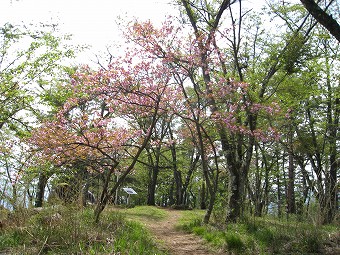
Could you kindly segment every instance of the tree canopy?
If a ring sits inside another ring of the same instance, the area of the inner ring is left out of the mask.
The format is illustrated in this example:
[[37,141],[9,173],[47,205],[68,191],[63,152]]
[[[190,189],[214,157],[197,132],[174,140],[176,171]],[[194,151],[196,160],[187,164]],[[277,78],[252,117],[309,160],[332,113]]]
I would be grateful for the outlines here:
[[[300,1],[304,4],[276,1],[268,4],[266,8],[258,12],[248,8],[246,1],[195,1],[182,0],[176,2],[179,12],[179,17],[169,17],[158,27],[151,21],[132,20],[123,28],[125,45],[109,54],[109,63],[105,64],[98,58],[99,66],[68,66],[61,63],[63,59],[73,57],[73,50],[62,48],[63,38],[55,37],[52,31],[30,31],[8,24],[1,27],[0,90],[0,129],[3,145],[0,154],[1,169],[0,181],[5,184],[0,194],[0,201],[11,201],[12,207],[27,206],[27,201],[18,199],[19,191],[30,194],[31,204],[33,200],[39,201],[36,205],[43,205],[45,187],[52,184],[54,191],[70,192],[60,197],[81,197],[83,202],[87,192],[92,191],[96,198],[95,220],[99,221],[100,214],[109,203],[122,203],[124,199],[119,190],[125,185],[132,185],[138,192],[138,203],[185,208],[190,207],[206,209],[204,221],[236,222],[248,213],[260,216],[267,214],[307,215],[315,207],[320,213],[320,223],[331,223],[338,213],[339,137],[339,64],[338,23],[332,16],[335,1],[318,2]],[[23,51],[11,50],[24,38]],[[19,150],[24,153],[19,157],[12,157]],[[9,136],[18,146],[7,142]]]

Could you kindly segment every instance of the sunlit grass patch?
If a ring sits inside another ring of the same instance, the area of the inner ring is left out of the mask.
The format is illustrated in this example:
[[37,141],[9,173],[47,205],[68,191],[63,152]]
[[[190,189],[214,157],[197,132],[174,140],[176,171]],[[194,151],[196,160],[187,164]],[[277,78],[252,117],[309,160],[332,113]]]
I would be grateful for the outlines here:
[[258,218],[246,219],[241,222],[234,224],[228,224],[225,229],[220,229],[210,225],[206,225],[202,223],[204,212],[191,214],[192,213],[185,213],[178,226],[182,229],[200,236],[215,247],[236,254],[322,254],[322,246],[324,241],[324,237],[331,232],[334,232],[334,227],[324,226],[326,227],[316,227],[312,225],[299,222],[265,218]]
[[113,243],[114,252],[121,252],[124,254],[144,254],[148,255],[148,254],[152,255],[157,254],[166,254],[166,253],[158,249],[155,244],[151,237],[144,227],[140,223],[132,221],[127,221],[129,222],[125,222],[124,228],[120,228],[118,232],[119,238],[116,238]]
[[191,231],[193,227],[200,226],[202,225],[203,219],[205,212],[204,210],[185,210],[183,211],[182,212],[182,216],[179,220],[177,225],[176,228],[182,229],[190,232]]
[[169,213],[165,210],[164,209],[153,206],[135,206],[137,207],[126,209],[124,209],[124,215],[129,218],[136,219],[140,218],[148,220],[161,220],[166,218],[168,214]]

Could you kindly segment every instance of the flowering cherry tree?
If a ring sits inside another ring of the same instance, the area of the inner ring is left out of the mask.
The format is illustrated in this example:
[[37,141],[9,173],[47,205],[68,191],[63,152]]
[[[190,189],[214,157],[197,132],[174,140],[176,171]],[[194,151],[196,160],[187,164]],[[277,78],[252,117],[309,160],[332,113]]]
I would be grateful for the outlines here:
[[[128,48],[125,55],[110,63],[109,67],[94,71],[85,66],[75,74],[71,83],[64,88],[72,91],[72,96],[66,101],[53,120],[45,123],[33,134],[31,142],[42,149],[42,155],[57,165],[65,165],[81,161],[89,170],[105,174],[105,181],[101,197],[96,210],[96,219],[123,180],[133,169],[140,155],[150,141],[158,119],[162,116],[177,116],[190,126],[191,134],[201,158],[203,171],[208,187],[211,199],[209,209],[205,220],[208,221],[211,213],[217,188],[219,168],[216,158],[224,158],[227,162],[230,182],[229,187],[229,202],[230,212],[228,217],[233,220],[237,218],[240,212],[247,175],[255,141],[278,138],[275,128],[270,122],[271,117],[280,112],[278,105],[273,103],[263,103],[252,94],[247,83],[232,79],[226,70],[227,57],[222,54],[223,49],[217,46],[218,42],[227,36],[229,30],[219,31],[217,19],[213,29],[207,31],[197,28],[193,19],[194,35],[184,26],[175,26],[169,18],[159,29],[150,22],[134,22],[127,28],[126,36]],[[110,175],[121,170],[119,181],[109,190]],[[169,134],[170,139],[175,141],[177,134]],[[262,115],[267,121],[257,121]],[[175,142],[170,147],[175,149]],[[215,164],[215,168],[211,168],[211,164]],[[222,150],[222,155],[216,152]]]
[[[169,81],[166,68],[162,65],[146,60],[132,63],[132,58],[119,58],[105,70],[93,71],[86,67],[81,68],[74,76],[71,83],[66,85],[65,89],[72,90],[72,95],[64,104],[53,119],[46,122],[33,133],[30,142],[40,149],[41,156],[59,166],[82,162],[90,171],[95,171],[103,175],[105,179],[100,200],[96,210],[96,220],[121,183],[132,170],[139,156],[147,144],[152,133],[160,113],[168,110],[170,101],[163,101],[171,91],[168,85]],[[139,129],[137,125],[130,125],[131,121],[136,114],[142,119],[148,119],[148,126],[144,129]],[[109,191],[109,182],[112,174],[117,172],[121,171],[119,181]],[[123,160],[129,160],[124,166],[120,166]]]
[[[244,198],[246,183],[254,145],[258,140],[265,141],[274,139],[278,140],[280,136],[272,120],[274,116],[282,113],[277,103],[263,100],[264,92],[256,93],[249,84],[241,80],[235,80],[227,69],[227,64],[233,56],[224,55],[225,49],[219,45],[228,39],[231,29],[222,29],[220,25],[221,15],[231,2],[225,1],[218,5],[206,27],[202,27],[203,22],[197,17],[201,14],[194,13],[194,7],[187,1],[182,1],[190,26],[176,26],[168,19],[160,29],[155,28],[150,22],[133,23],[127,35],[131,40],[145,50],[145,54],[162,60],[169,68],[177,85],[177,90],[182,96],[182,106],[175,109],[176,113],[184,119],[192,121],[195,126],[195,134],[197,138],[197,143],[201,156],[203,172],[206,178],[211,197],[215,195],[216,187],[212,184],[218,182],[212,180],[209,185],[209,165],[206,147],[209,140],[209,133],[205,130],[212,129],[219,138],[219,145],[223,155],[215,155],[225,159],[228,167],[229,179],[229,196],[228,200],[229,210],[227,217],[227,221],[235,221],[240,215]],[[207,214],[205,222],[210,218]]]

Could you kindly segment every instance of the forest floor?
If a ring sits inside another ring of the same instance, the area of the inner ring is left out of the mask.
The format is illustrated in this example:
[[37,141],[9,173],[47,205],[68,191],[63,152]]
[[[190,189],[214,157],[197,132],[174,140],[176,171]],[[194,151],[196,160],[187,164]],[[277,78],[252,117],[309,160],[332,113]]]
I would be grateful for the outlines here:
[[160,246],[161,249],[166,251],[172,255],[213,255],[226,254],[221,252],[210,250],[209,245],[196,235],[190,234],[176,228],[179,220],[182,216],[183,211],[170,209],[162,209],[167,211],[165,218],[157,218],[159,219],[145,217],[133,218],[133,220],[138,220],[149,230],[156,241]]
[[[327,232],[321,231],[319,232],[311,226],[302,223],[296,228],[292,227],[290,223],[283,224],[279,221],[275,221],[271,222],[264,219],[258,221],[256,227],[245,224],[231,225],[229,230],[229,234],[221,234],[217,231],[211,232],[214,237],[214,244],[218,239],[220,235],[223,239],[221,245],[212,245],[198,236],[184,231],[179,226],[185,226],[197,216],[202,217],[194,211],[184,211],[165,208],[140,206],[129,209],[119,209],[128,220],[136,221],[143,225],[151,234],[152,238],[156,243],[159,249],[171,255],[211,255],[234,254],[336,254],[340,254],[340,236],[338,231],[333,228],[329,228]],[[197,231],[205,228],[203,227],[197,227]],[[328,233],[326,239],[323,235]],[[231,248],[226,250],[229,244]],[[222,248],[217,250],[218,246]],[[277,248],[275,242],[279,247]]]
[[[9,212],[5,210],[0,211],[0,254],[139,254],[152,255],[159,254],[176,255],[191,255],[254,254],[340,254],[340,233],[338,224],[315,226],[309,222],[301,222],[291,219],[257,218],[235,224],[229,224],[227,229],[223,228],[217,228],[213,225],[202,225],[201,220],[205,212],[201,210],[178,210],[147,206],[138,206],[131,208],[126,208],[118,206],[109,206],[103,213],[99,223],[94,222],[92,208],[62,207],[47,207],[41,210],[26,209]],[[190,230],[197,235],[189,234]]]

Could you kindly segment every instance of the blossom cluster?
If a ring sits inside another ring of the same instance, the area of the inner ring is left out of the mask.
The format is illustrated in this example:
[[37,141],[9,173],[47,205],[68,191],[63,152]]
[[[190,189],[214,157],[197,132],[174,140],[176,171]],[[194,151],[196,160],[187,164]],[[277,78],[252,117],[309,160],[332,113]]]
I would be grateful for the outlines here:
[[[133,23],[126,34],[127,46],[124,56],[115,58],[106,69],[92,70],[87,66],[81,67],[66,87],[73,93],[60,109],[53,121],[47,122],[35,131],[30,143],[42,149],[45,157],[59,165],[81,160],[87,164],[97,164],[111,162],[115,164],[121,159],[130,155],[146,141],[154,131],[154,120],[166,116],[176,116],[183,120],[190,132],[184,132],[185,128],[178,130],[177,139],[184,139],[188,135],[196,145],[196,132],[193,124],[212,127],[218,130],[220,124],[232,134],[237,133],[254,137],[261,140],[280,139],[276,129],[264,121],[262,126],[251,125],[249,118],[262,115],[270,118],[281,112],[279,105],[275,103],[260,103],[250,96],[251,87],[248,83],[232,79],[220,65],[227,58],[216,45],[215,34],[199,34],[187,37],[185,29],[176,26],[168,19],[161,28],[156,28],[150,21]],[[150,146],[162,145],[171,146],[178,140],[168,138],[163,140],[156,137],[150,142]],[[204,140],[207,150],[211,150],[210,141]]]

